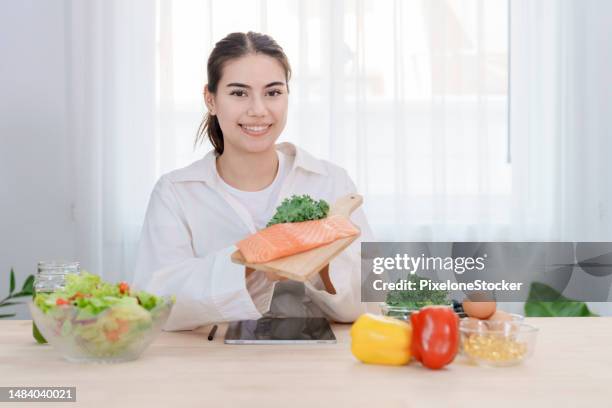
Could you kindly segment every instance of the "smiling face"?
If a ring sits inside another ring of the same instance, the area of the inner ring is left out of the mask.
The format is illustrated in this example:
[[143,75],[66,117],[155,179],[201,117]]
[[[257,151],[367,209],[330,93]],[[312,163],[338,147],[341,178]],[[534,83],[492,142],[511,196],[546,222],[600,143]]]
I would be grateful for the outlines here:
[[223,134],[224,144],[224,152],[243,152],[256,153],[274,149],[274,144],[285,127],[287,117],[288,101],[285,70],[279,61],[272,57],[260,54],[250,54],[241,58],[232,60],[226,63],[215,94],[210,93],[207,86],[205,90],[205,100],[210,112],[217,116]]

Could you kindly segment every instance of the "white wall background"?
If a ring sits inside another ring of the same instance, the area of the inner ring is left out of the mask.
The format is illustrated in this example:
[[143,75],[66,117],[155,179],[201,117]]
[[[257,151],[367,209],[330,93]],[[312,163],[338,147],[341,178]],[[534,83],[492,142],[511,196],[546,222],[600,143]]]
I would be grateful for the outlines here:
[[[27,275],[35,273],[37,260],[56,258],[75,258],[75,226],[71,214],[73,191],[71,172],[72,151],[67,139],[65,47],[65,4],[63,0],[0,1],[0,215],[0,298],[6,296],[8,289],[8,271],[14,266],[17,277],[17,284],[21,285]],[[17,318],[29,318],[25,308],[19,307]],[[10,308],[3,308],[2,313],[8,313]]]

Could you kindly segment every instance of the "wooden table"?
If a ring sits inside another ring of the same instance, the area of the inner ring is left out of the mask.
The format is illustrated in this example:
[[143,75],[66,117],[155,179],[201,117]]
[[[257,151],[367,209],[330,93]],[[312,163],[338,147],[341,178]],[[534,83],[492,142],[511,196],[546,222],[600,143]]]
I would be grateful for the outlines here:
[[[349,325],[333,325],[339,343],[315,345],[223,345],[225,327],[221,325],[213,342],[207,341],[208,327],[191,332],[163,332],[139,360],[118,364],[74,364],[63,361],[49,345],[37,345],[31,337],[31,321],[17,320],[0,322],[0,386],[77,386],[77,403],[46,403],[41,406],[134,407],[282,406],[390,407],[403,406],[482,407],[597,407],[612,406],[612,318],[529,318],[528,322],[540,328],[534,356],[522,365],[506,368],[485,368],[470,365],[460,357],[443,371],[424,370],[417,362],[401,368],[360,364],[350,353]],[[40,403],[18,403],[17,407],[35,406],[40,408]]]

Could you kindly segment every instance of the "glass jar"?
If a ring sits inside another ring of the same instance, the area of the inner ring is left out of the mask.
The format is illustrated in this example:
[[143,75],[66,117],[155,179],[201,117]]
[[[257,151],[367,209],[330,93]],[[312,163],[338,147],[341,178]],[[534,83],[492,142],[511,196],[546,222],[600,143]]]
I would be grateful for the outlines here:
[[[44,261],[38,263],[37,272],[34,283],[34,296],[39,293],[50,293],[64,288],[65,284],[65,279],[68,274],[78,274],[80,270],[79,262]],[[33,335],[37,342],[42,344],[46,343],[46,341],[39,331],[34,322],[33,323]]]

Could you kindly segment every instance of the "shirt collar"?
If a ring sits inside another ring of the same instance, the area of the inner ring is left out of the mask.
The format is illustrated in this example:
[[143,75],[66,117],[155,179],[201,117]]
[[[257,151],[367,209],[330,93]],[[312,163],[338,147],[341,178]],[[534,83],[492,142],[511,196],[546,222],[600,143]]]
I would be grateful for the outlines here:
[[[216,157],[213,149],[201,159],[184,168],[175,171],[170,174],[170,179],[175,182],[198,181],[202,181],[210,184],[214,184],[216,176],[215,161]],[[327,170],[324,161],[316,158],[309,153],[289,142],[284,142],[276,145],[276,150],[281,152],[289,156],[294,156],[294,169],[299,168],[306,171],[322,175],[327,175]]]

